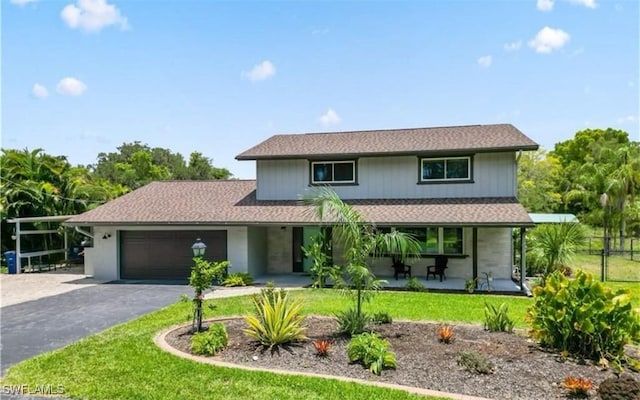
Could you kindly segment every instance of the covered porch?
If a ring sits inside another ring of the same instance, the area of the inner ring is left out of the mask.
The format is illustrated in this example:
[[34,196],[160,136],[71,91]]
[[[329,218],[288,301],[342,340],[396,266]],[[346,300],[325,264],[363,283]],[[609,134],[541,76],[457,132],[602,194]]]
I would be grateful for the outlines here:
[[[259,286],[265,285],[269,282],[274,282],[276,287],[295,288],[308,287],[311,283],[311,277],[307,274],[301,273],[293,274],[266,274],[255,277],[255,284]],[[467,293],[465,288],[466,280],[461,278],[447,278],[441,282],[437,279],[429,279],[428,281],[423,277],[416,277],[424,285],[426,290],[432,292],[456,292]],[[478,283],[478,288],[474,290],[474,293],[485,293],[506,294],[523,295],[520,286],[510,279],[495,279],[490,282],[490,290],[487,283],[480,280]],[[396,281],[393,276],[378,276],[378,279],[382,279],[388,281],[383,286],[384,289],[391,290],[405,289],[409,280],[401,277]]]

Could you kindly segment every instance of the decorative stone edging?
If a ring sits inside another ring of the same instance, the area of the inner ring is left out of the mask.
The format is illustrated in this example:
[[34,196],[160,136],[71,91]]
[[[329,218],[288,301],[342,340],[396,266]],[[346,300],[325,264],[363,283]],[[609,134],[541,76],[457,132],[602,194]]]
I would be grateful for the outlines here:
[[[492,400],[484,398],[460,394],[443,392],[432,390],[396,384],[381,382],[368,381],[360,379],[340,376],[326,375],[314,373],[302,372],[254,367],[227,362],[213,359],[209,357],[199,356],[184,352],[173,347],[166,342],[166,336],[171,332],[189,325],[189,323],[187,323],[165,329],[157,334],[153,339],[155,344],[164,351],[174,355],[191,361],[213,365],[220,367],[241,369],[249,371],[266,372],[284,375],[293,375],[336,380],[361,384],[405,391],[411,393],[425,396],[446,397],[456,400]],[[243,317],[222,317],[220,318],[208,319],[207,322],[213,322],[237,319]]]

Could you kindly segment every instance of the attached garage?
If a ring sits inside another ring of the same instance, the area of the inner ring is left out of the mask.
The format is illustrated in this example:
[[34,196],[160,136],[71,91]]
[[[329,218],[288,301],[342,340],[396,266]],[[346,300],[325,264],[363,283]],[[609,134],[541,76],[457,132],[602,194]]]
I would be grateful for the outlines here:
[[191,247],[197,238],[201,238],[207,246],[205,258],[211,261],[222,261],[227,260],[227,230],[193,231],[119,231],[120,251],[120,279],[187,279],[190,273],[190,269],[193,263],[192,258]]

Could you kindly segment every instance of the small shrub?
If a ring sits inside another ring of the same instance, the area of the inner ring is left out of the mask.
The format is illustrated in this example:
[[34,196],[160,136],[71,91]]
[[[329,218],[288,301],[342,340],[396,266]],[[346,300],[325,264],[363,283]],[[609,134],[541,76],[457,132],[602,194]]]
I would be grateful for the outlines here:
[[418,278],[414,277],[411,277],[407,282],[405,287],[410,291],[421,292],[426,290],[425,286],[424,285]]
[[265,347],[274,348],[272,347],[299,341],[306,339],[304,323],[304,317],[300,314],[302,307],[302,301],[290,301],[286,292],[276,291],[273,298],[268,297],[272,295],[267,291],[264,291],[260,297],[254,299],[254,304],[256,315],[251,315],[245,316],[245,320],[250,327],[243,330],[245,334],[256,340]]
[[194,354],[203,355],[214,355],[219,351],[226,347],[228,343],[228,336],[225,325],[218,323],[213,323],[206,331],[197,333],[192,336],[192,350]]
[[570,396],[577,397],[586,397],[593,386],[593,384],[591,380],[585,378],[579,377],[568,376],[562,383],[562,385],[568,392]]
[[457,364],[469,371],[482,374],[489,374],[493,372],[494,368],[494,364],[483,355],[475,351],[463,351],[458,355],[456,360]]
[[484,328],[492,332],[513,332],[514,322],[508,315],[508,307],[506,303],[502,303],[498,309],[493,305],[485,302],[485,306],[484,311],[485,317]]
[[348,357],[351,362],[361,362],[364,367],[369,369],[373,374],[380,375],[383,369],[388,368],[396,368],[397,365],[394,353],[388,350],[389,342],[381,338],[377,335],[373,333],[363,333],[353,337],[347,346]]
[[608,360],[613,362],[617,368],[625,358],[624,345],[631,341],[640,339],[640,322],[637,311],[632,310],[628,289],[620,289],[614,292],[593,279],[592,275],[579,270],[575,279],[568,279],[560,273],[556,272],[547,277],[545,285],[534,288],[534,304],[528,309],[527,318],[532,327],[532,335],[544,346],[596,361]]
[[259,294],[254,294],[253,297],[254,302],[262,302],[266,301],[273,305],[275,302],[276,297],[279,293],[282,297],[286,295],[286,291],[282,288],[276,289],[274,281],[269,281],[266,283],[266,287],[261,289]]
[[332,345],[331,341],[327,339],[315,339],[317,340],[313,341],[313,345],[316,351],[316,355],[320,357],[324,357],[328,356],[329,351]]
[[253,278],[247,273],[234,273],[229,275],[223,280],[222,285],[226,287],[232,287],[252,285],[254,282]]
[[386,312],[380,311],[382,312],[377,312],[371,315],[371,321],[372,323],[381,324],[390,324],[394,321],[393,320],[391,316],[388,312]]
[[354,308],[349,308],[348,310],[341,312],[335,314],[338,325],[338,332],[343,335],[352,336],[359,334],[365,331],[366,327],[370,320],[370,317],[365,313],[358,314]]
[[640,383],[631,376],[627,374],[623,374],[618,377],[613,377],[606,379],[599,384],[598,393],[602,400],[636,400],[640,398]]
[[438,328],[438,333],[440,342],[442,342],[446,344],[448,344],[452,342],[454,337],[454,332],[453,327],[449,326],[450,325],[446,325]]

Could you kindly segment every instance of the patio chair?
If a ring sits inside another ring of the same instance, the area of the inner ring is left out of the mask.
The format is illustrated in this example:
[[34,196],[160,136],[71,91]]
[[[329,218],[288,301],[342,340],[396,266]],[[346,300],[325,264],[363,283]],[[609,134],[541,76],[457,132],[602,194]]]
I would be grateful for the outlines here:
[[448,261],[448,257],[443,255],[436,255],[434,265],[427,266],[427,279],[428,281],[431,274],[435,280],[437,274],[440,278],[440,282],[442,282],[444,277],[446,281],[445,271],[447,267]]
[[412,269],[411,265],[408,265],[398,260],[397,260],[395,256],[392,256],[392,267],[394,270],[394,276],[395,280],[398,280],[398,276],[403,273],[405,280],[407,277],[411,278],[411,269]]

